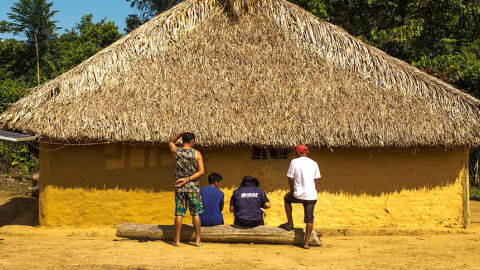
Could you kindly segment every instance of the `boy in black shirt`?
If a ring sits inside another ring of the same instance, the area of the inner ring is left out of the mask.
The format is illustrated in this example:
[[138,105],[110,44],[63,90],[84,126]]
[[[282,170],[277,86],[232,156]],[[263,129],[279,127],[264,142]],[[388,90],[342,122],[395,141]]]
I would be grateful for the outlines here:
[[234,225],[251,228],[257,226],[264,225],[262,208],[267,209],[271,207],[271,205],[264,191],[259,188],[259,181],[253,177],[245,176],[239,188],[233,192],[230,203],[230,211],[235,214]]

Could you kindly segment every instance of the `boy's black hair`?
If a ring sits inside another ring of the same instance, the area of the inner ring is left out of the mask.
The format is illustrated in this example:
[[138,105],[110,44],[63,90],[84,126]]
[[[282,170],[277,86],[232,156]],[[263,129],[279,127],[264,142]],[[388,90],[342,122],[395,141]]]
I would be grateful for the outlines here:
[[182,135],[182,141],[185,145],[185,143],[189,143],[193,140],[195,139],[195,135],[193,133],[187,132]]
[[208,176],[208,180],[209,184],[214,184],[214,183],[222,181],[223,178],[222,177],[220,174],[214,172],[212,173]]

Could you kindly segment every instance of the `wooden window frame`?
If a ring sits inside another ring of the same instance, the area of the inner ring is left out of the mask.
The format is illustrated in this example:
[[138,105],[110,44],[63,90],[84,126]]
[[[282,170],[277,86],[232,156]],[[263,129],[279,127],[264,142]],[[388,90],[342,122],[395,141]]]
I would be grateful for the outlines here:
[[286,148],[276,148],[268,147],[270,148],[262,147],[258,147],[254,146],[252,149],[252,153],[251,158],[253,160],[265,160],[269,159],[273,160],[288,159],[288,149]]

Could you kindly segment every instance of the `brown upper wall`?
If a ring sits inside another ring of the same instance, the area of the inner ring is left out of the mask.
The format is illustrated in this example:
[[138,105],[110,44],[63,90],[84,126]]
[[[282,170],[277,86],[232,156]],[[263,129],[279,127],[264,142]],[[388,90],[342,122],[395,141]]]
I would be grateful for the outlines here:
[[[375,196],[407,190],[448,186],[455,182],[461,170],[466,157],[464,148],[451,149],[425,148],[388,150],[372,149],[340,149],[331,151],[324,149],[312,149],[311,158],[318,162],[322,176],[319,192],[342,193],[357,195],[366,194]],[[173,190],[173,161],[165,145],[140,144],[134,145],[110,144],[91,146],[69,146],[56,151],[41,151],[41,186],[52,185],[64,188],[118,188],[127,190],[134,189],[149,190],[154,192]],[[260,179],[261,187],[268,192],[288,189],[286,174],[291,156],[287,159],[273,160],[251,160],[251,147],[235,147],[231,148],[199,148],[203,155],[205,162],[206,174],[201,179],[201,186],[208,185],[207,177],[210,172],[219,172],[223,177],[223,187],[235,187],[239,185],[243,176],[250,175]],[[58,149],[58,146],[41,143],[42,148]]]

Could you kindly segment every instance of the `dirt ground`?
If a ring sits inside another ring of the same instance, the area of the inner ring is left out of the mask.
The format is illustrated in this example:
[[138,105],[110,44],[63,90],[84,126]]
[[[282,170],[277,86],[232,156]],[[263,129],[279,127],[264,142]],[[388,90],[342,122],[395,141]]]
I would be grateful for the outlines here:
[[36,199],[25,197],[9,197],[0,195],[0,269],[164,269],[172,267],[183,269],[249,269],[253,268],[270,269],[438,269],[480,269],[480,202],[471,201],[472,223],[470,228],[462,233],[454,233],[439,235],[417,232],[415,236],[322,236],[323,246],[304,250],[296,246],[280,245],[226,244],[206,243],[202,248],[197,248],[186,242],[179,247],[174,247],[162,241],[141,242],[116,238],[114,228],[36,227],[37,212]]

